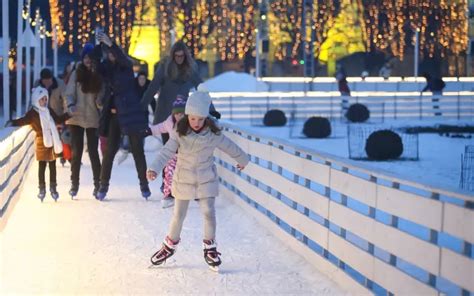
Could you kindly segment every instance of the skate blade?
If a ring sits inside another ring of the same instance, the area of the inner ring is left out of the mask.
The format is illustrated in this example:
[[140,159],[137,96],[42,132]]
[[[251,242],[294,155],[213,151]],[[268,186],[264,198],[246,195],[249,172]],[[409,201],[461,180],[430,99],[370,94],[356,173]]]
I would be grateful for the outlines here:
[[217,266],[208,266],[210,270],[214,272],[219,273],[219,267]]
[[168,260],[162,263],[163,264],[157,264],[159,265],[153,264],[153,263],[148,266],[148,269],[156,269],[165,268],[167,266],[173,266],[176,261],[177,260],[170,259],[172,260]]

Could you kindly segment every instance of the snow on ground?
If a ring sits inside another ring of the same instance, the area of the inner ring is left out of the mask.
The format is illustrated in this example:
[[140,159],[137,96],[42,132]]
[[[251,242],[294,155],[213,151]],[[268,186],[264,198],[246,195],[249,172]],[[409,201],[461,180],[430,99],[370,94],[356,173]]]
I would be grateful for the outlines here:
[[230,71],[229,72],[225,72],[208,80],[203,83],[209,91],[214,92],[220,92],[231,91],[235,92],[256,91],[268,91],[269,87],[266,83],[261,81],[257,81],[255,77],[246,73]]
[[[264,294],[337,295],[345,292],[263,228],[245,210],[223,198],[217,199],[217,237],[223,262],[220,275],[210,271],[204,262],[201,243],[202,223],[198,205],[192,201],[184,226],[178,251],[164,267],[150,267],[149,257],[156,251],[165,235],[173,208],[161,209],[160,204],[159,182],[152,182],[151,187],[153,194],[149,201],[145,201],[140,195],[137,177],[131,155],[123,164],[114,166],[109,194],[105,202],[98,202],[92,197],[91,170],[88,157],[84,154],[81,175],[81,186],[77,200],[72,200],[68,197],[70,168],[58,165],[59,201],[55,204],[49,195],[42,204],[37,198],[37,161],[31,166],[20,199],[13,210],[5,229],[0,235],[1,257],[0,294],[100,294],[141,294],[166,295],[185,294],[218,295],[223,294],[260,295]],[[151,161],[155,153],[147,152],[147,160]]]
[[[459,190],[459,186],[461,169],[461,155],[464,151],[465,145],[474,145],[474,138],[469,139],[461,138],[452,138],[433,134],[419,133],[419,160],[381,161],[383,162],[371,161],[356,161],[356,163],[361,163],[366,167],[370,167],[386,171],[401,178],[450,190]],[[332,126],[333,130],[331,137],[324,139],[310,139],[303,137],[294,137],[302,128],[302,124],[292,133],[293,137],[290,136],[290,128],[286,126],[284,127],[275,127],[253,126],[248,125],[245,127],[269,136],[282,139],[301,146],[346,158],[349,156],[347,134],[347,125],[339,122]],[[469,124],[473,125],[474,121],[433,121],[401,120],[376,124],[380,126],[398,127],[421,126],[434,126],[441,123],[442,124],[462,125]]]

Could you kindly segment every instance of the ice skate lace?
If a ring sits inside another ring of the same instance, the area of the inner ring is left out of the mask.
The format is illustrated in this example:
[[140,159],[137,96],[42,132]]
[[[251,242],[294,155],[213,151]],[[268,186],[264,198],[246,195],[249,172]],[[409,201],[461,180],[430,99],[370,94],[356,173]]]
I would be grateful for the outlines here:
[[205,251],[205,255],[208,257],[212,258],[213,259],[217,259],[220,254],[221,256],[221,253],[217,251],[215,247],[212,248],[203,250]]
[[162,249],[158,251],[155,257],[159,260],[162,260],[163,258],[167,258],[172,252],[167,245],[163,245]]

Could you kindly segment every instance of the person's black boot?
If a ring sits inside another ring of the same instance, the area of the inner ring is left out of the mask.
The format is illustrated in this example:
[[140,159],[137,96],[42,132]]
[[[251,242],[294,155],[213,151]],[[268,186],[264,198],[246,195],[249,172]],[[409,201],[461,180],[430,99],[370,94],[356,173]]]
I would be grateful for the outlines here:
[[100,201],[103,201],[105,198],[107,194],[108,190],[108,186],[105,186],[101,185],[98,190],[97,194],[96,195],[96,199]]
[[50,187],[50,193],[52,197],[55,201],[56,202],[59,197],[59,195],[56,188],[57,187],[56,184],[51,184]]
[[79,186],[78,184],[72,184],[71,187],[70,191],[69,189],[69,194],[71,197],[71,199],[75,199],[73,198],[77,195]]
[[39,186],[39,192],[37,196],[41,201],[42,203],[44,199],[46,194],[46,189],[44,185],[43,186]]

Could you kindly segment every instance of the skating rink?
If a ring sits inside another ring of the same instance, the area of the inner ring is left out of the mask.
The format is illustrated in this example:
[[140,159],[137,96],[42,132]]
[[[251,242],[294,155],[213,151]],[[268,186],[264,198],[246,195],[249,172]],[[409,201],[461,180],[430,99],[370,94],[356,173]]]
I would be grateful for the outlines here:
[[[92,173],[86,151],[83,157],[80,190],[74,201],[67,195],[70,185],[70,165],[63,167],[57,162],[59,200],[56,204],[48,193],[42,204],[37,197],[37,161],[31,164],[20,198],[12,210],[8,223],[0,235],[1,261],[0,295],[35,294],[47,295],[56,294],[86,294],[90,295],[121,294],[136,295],[140,294],[159,295],[193,294],[210,295],[230,294],[235,295],[339,295],[345,292],[264,228],[240,206],[222,197],[218,197],[216,206],[218,251],[222,253],[222,264],[219,273],[210,271],[204,261],[202,247],[202,221],[197,202],[191,203],[185,223],[177,253],[162,267],[151,267],[149,258],[159,248],[167,230],[173,208],[161,209],[160,181],[151,182],[152,197],[146,202],[141,196],[132,156],[120,165],[114,164],[109,193],[104,203],[97,201],[92,195]],[[151,162],[156,152],[147,151],[147,162]]]

